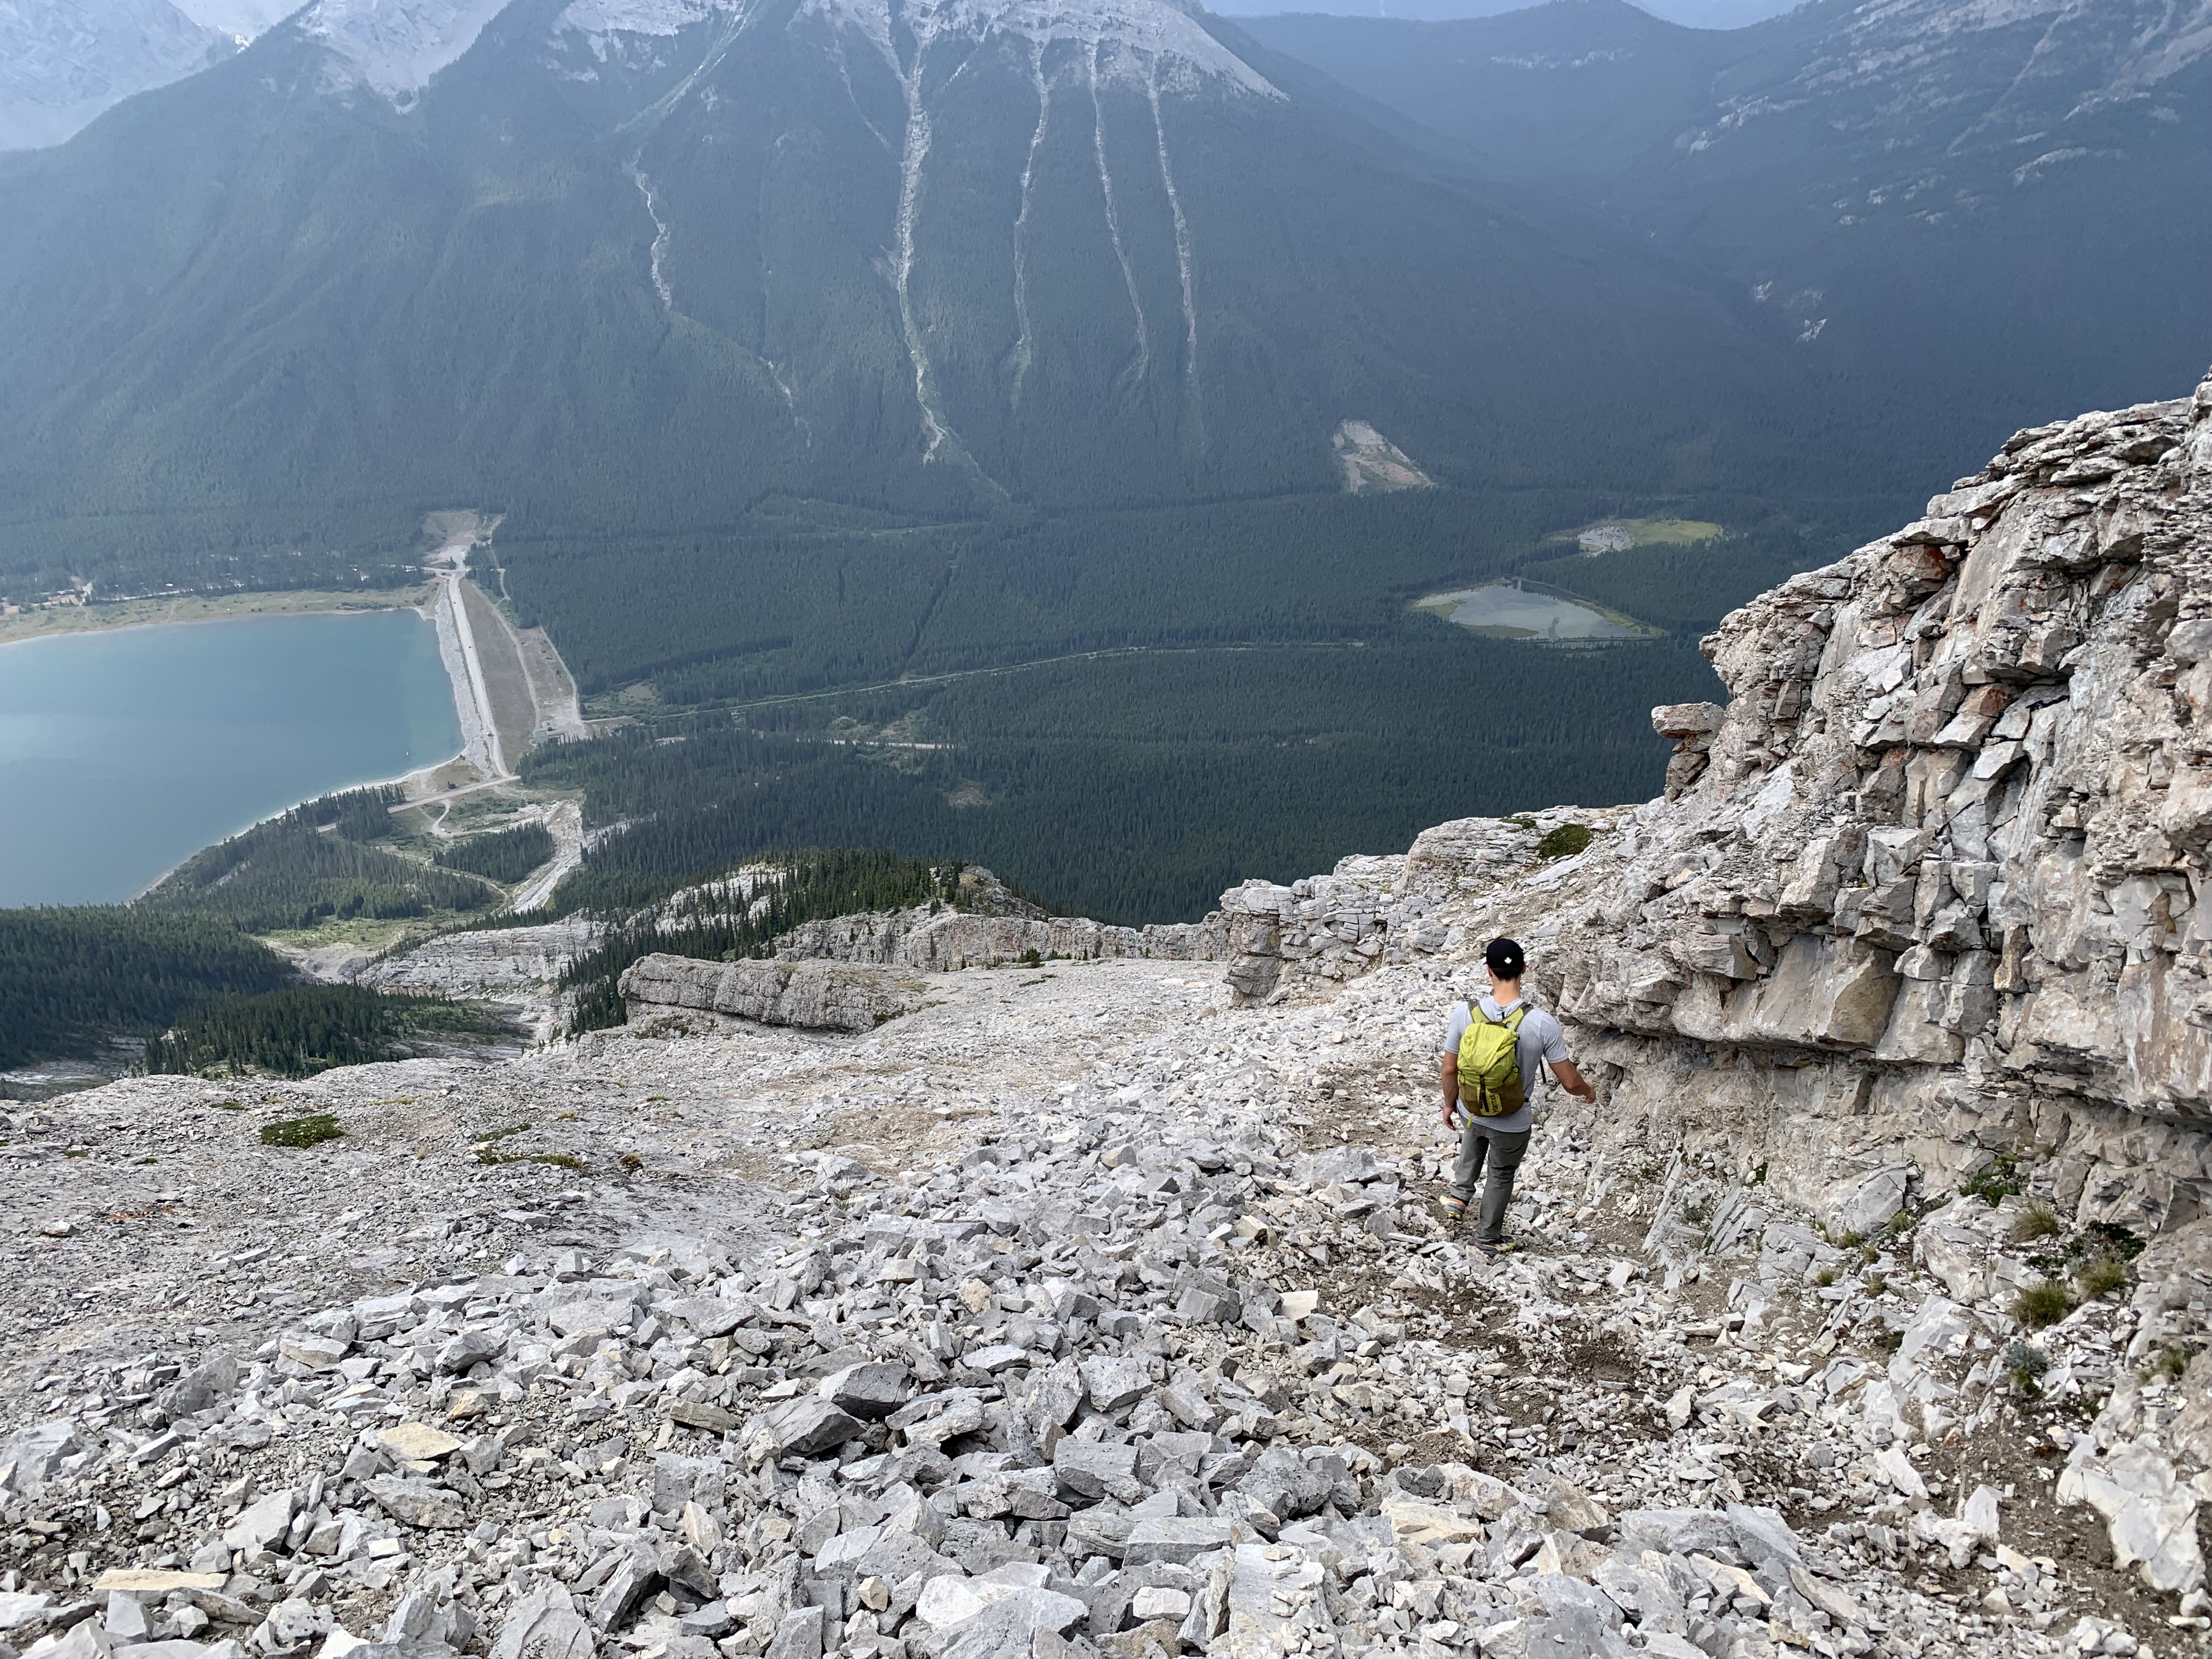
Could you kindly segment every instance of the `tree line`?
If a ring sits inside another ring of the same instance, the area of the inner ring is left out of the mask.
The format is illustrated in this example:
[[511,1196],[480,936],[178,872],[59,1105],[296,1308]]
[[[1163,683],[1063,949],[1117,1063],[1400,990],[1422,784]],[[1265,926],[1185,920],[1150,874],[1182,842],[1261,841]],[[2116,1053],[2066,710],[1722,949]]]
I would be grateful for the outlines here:
[[435,854],[434,861],[440,867],[480,876],[503,884],[514,884],[551,860],[556,849],[553,836],[542,823],[530,823],[495,832],[472,836]]
[[163,1028],[185,1009],[216,995],[271,992],[295,978],[291,966],[227,917],[123,906],[0,909],[0,1066],[15,1066],[42,1059],[100,1054],[114,1036],[148,1035]]
[[271,1074],[301,1079],[334,1067],[404,1058],[411,1052],[403,1039],[447,1035],[496,1033],[506,1029],[501,1022],[472,1008],[430,996],[380,993],[349,985],[311,985],[210,1000],[191,1009],[145,1043],[144,1068],[149,1073]]

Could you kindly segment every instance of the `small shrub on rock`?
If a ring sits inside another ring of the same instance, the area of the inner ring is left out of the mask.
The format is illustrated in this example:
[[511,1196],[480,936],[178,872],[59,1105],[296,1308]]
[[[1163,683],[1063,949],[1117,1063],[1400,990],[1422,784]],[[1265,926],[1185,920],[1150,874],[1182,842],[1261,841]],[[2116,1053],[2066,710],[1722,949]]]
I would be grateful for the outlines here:
[[2030,1328],[2042,1328],[2057,1322],[2071,1312],[2075,1304],[2072,1294],[2064,1282],[2049,1279],[2022,1289],[2014,1298],[2011,1310],[2014,1317]]
[[1579,854],[1588,847],[1592,838],[1592,831],[1586,826],[1574,822],[1558,826],[1545,835],[1539,842],[1538,853],[1543,859],[1554,860]]
[[1979,1198],[1994,1208],[2005,1198],[2019,1194],[2025,1189],[2025,1182],[2020,1172],[2020,1161],[2016,1154],[2000,1152],[1988,1168],[1960,1186],[1961,1195]]
[[2130,1277],[2130,1271],[2125,1262],[2109,1256],[2098,1256],[2086,1262],[2075,1273],[2075,1284],[2084,1301],[2093,1301],[2124,1285]]
[[2032,1398],[2039,1393],[2039,1379],[2049,1367],[2049,1358],[2044,1351],[2029,1344],[2015,1342],[2008,1346],[2004,1353],[2004,1362],[2015,1389]]
[[2063,1230],[2063,1224],[2054,1210],[2049,1205],[2038,1200],[2029,1204],[2015,1215],[2010,1225],[2010,1237],[2014,1243],[2022,1243],[2057,1235]]

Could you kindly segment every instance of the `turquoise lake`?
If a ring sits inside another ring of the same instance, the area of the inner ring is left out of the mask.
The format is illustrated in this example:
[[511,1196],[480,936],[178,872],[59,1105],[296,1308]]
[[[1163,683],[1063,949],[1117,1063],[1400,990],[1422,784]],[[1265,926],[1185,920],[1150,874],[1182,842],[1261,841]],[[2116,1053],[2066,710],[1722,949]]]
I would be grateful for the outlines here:
[[0,907],[126,900],[193,852],[294,804],[349,785],[389,778],[452,757],[462,745],[459,721],[432,624],[410,610],[156,625],[37,639],[0,646]]

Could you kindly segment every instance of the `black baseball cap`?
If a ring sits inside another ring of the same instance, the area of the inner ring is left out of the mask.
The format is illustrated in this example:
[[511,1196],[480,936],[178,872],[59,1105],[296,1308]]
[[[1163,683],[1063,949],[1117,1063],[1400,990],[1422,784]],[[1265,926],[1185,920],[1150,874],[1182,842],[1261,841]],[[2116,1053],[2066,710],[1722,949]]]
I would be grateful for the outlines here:
[[1486,948],[1485,956],[1486,963],[1492,977],[1498,980],[1513,981],[1522,977],[1525,968],[1525,958],[1522,945],[1510,938],[1500,937],[1492,940]]

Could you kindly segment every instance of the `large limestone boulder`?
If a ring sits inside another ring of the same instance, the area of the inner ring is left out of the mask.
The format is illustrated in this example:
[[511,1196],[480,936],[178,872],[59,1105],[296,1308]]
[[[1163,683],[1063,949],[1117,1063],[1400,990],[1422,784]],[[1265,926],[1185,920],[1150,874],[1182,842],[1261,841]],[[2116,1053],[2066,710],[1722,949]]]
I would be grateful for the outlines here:
[[710,962],[656,953],[635,963],[622,976],[618,985],[632,1025],[659,1019],[696,1024],[701,1017],[824,1030],[864,1032],[921,1006],[926,990],[911,975],[893,969],[821,960]]

